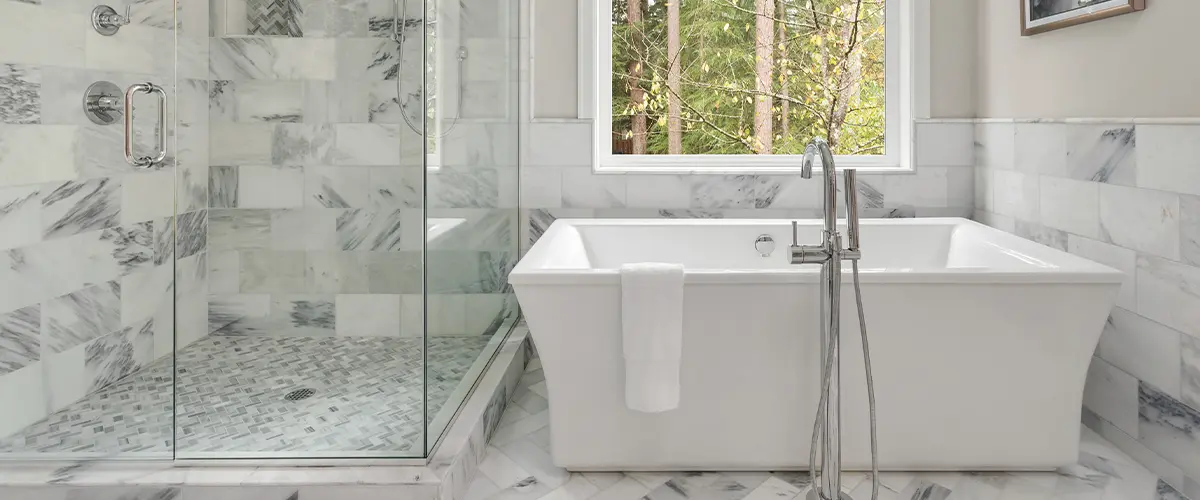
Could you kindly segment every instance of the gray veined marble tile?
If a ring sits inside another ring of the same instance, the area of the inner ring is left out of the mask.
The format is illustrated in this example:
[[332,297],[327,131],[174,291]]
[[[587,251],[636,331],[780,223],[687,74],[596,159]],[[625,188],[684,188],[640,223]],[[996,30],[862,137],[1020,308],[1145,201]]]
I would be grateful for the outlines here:
[[208,90],[208,101],[209,123],[230,122],[234,122],[238,121],[237,106],[235,95],[235,82],[226,80],[214,80],[210,82]]
[[1019,219],[1015,221],[1015,229],[1014,234],[1022,237],[1060,250],[1067,251],[1068,245],[1068,234],[1063,231]]
[[391,124],[376,124],[342,123],[336,125],[336,151],[333,156],[337,165],[365,166],[382,165],[401,165],[401,125]]
[[19,187],[0,188],[0,236],[0,249],[18,248],[34,244],[41,240],[42,231],[41,226],[41,192],[37,186],[22,186]]
[[401,249],[402,223],[402,211],[397,209],[389,210],[359,209],[353,209],[344,211],[337,219],[336,226],[337,243],[342,250],[381,251],[397,250]]
[[391,166],[389,167],[370,167],[368,176],[370,188],[369,199],[372,206],[378,208],[421,208],[426,173],[423,167],[411,167]]
[[510,253],[506,252],[448,251],[427,251],[426,288],[428,293],[501,293],[507,291],[507,276],[515,262]]
[[370,179],[370,168],[362,167],[332,167],[306,166],[304,170],[305,180],[305,206],[312,208],[320,207],[329,208],[365,208],[371,206],[370,199],[373,186]]
[[498,206],[500,193],[498,172],[495,168],[485,167],[443,167],[434,172],[428,172],[426,192],[429,208],[494,208]]
[[153,221],[153,243],[154,265],[161,265],[174,259],[175,247],[174,231],[175,217],[167,217]]
[[663,218],[678,219],[717,219],[724,218],[725,214],[718,210],[706,210],[674,209],[664,209],[658,211],[658,216]]
[[1101,235],[1109,242],[1141,252],[1180,261],[1181,240],[1180,213],[1180,197],[1173,193],[1105,184],[1101,184],[1099,191],[1099,210]]
[[367,4],[368,26],[369,36],[376,37],[389,38],[393,37],[397,29],[404,29],[396,25],[398,15],[399,3],[389,0],[368,0]]
[[238,192],[237,199],[239,207],[246,208],[301,208],[304,204],[304,173],[301,166],[270,165],[243,165],[238,168]]
[[240,291],[248,293],[290,293],[303,289],[305,282],[305,253],[296,251],[244,251],[239,254],[240,274]]
[[[419,90],[409,89],[403,86],[404,79],[376,82],[367,82],[366,87],[366,101],[367,121],[371,123],[405,124],[403,113],[408,113],[409,123],[420,124],[422,110]],[[414,126],[420,131],[420,125]]]
[[1200,408],[1200,338],[1184,335],[1181,339],[1182,348],[1181,371],[1181,393],[1183,402],[1194,408]]
[[118,224],[120,212],[120,183],[118,179],[107,178],[66,182],[51,190],[42,199],[42,216],[43,238],[48,239],[68,236],[90,231],[112,227]]
[[1200,266],[1200,197],[1189,195],[1180,195],[1180,212],[1179,217],[1181,250],[1181,260],[1186,263]]
[[306,37],[326,37],[330,38],[361,37],[367,35],[368,25],[367,4],[366,0],[299,0],[304,14],[300,18],[300,27]]
[[[13,125],[0,123],[0,185],[21,185],[57,182],[78,178],[81,168],[77,148],[80,144],[79,127],[70,125]],[[30,168],[30,165],[38,165],[38,168]]]
[[193,212],[181,214],[176,217],[177,225],[175,233],[176,243],[176,258],[183,258],[191,256],[204,250],[207,245],[208,224],[207,209]]
[[371,37],[373,38],[342,38],[337,40],[337,79],[345,81],[363,80],[370,81],[395,80],[400,74],[397,43],[391,39]]
[[93,487],[67,489],[62,491],[63,497],[54,497],[54,500],[173,500],[180,499],[183,488],[175,487],[128,486],[108,487]]
[[1186,475],[1193,476],[1200,474],[1200,411],[1190,407],[1149,385],[1143,382],[1139,386],[1139,414],[1138,441],[1180,468]]
[[115,281],[95,285],[48,301],[42,305],[42,341],[44,348],[53,353],[61,352],[74,346],[117,330],[120,326],[120,283]]
[[693,179],[692,192],[692,208],[769,208],[783,187],[782,181],[778,177],[755,175],[724,175],[720,176],[697,176]]
[[33,66],[14,64],[0,64],[0,123],[21,124],[34,124],[41,123],[41,70]]
[[302,296],[278,295],[272,297],[271,312],[271,323],[278,328],[277,335],[304,336],[335,336],[336,313],[333,295],[308,295]]
[[175,28],[175,2],[166,0],[132,0],[130,4],[130,22],[169,30]]
[[40,359],[41,346],[40,331],[41,320],[40,305],[35,305],[0,314],[0,376],[23,367]]
[[367,254],[367,272],[368,288],[370,293],[411,294],[421,294],[423,284],[422,261],[420,252],[404,251],[406,252],[371,252]]
[[156,263],[155,234],[152,221],[116,227],[100,231],[100,242],[109,250],[112,261],[119,268],[119,275],[124,275],[136,270],[152,266]]
[[217,165],[240,165],[251,164],[263,165],[272,163],[272,153],[273,137],[275,124],[267,123],[225,123],[215,122],[209,126],[209,135],[210,161]]
[[227,38],[213,38],[210,42],[210,74],[213,79],[224,80],[332,80],[336,77],[338,60],[335,56],[335,40],[330,38],[235,37]]
[[215,251],[236,249],[240,250],[261,249],[269,249],[271,244],[270,225],[270,210],[224,209],[214,209],[209,211],[209,226],[208,243],[209,249]]
[[1115,127],[1110,125],[1070,125],[1067,140],[1067,177],[1076,179],[1130,186],[1136,185],[1136,130],[1134,126]]
[[271,228],[272,250],[304,250],[311,251],[334,250],[336,241],[336,222],[343,211],[338,209],[294,209],[271,211]]
[[89,392],[93,392],[108,386],[133,373],[153,360],[153,321],[149,320],[140,324],[121,329],[92,341],[85,350],[85,372],[91,381]]
[[[426,236],[428,250],[510,250],[515,246],[516,223],[516,215],[512,210],[500,209],[432,209],[427,212],[427,227]],[[437,224],[449,224],[449,229],[444,231],[435,229]]]
[[[332,125],[289,124],[285,123],[276,125],[272,138],[272,163],[276,165],[297,165],[306,163],[327,164],[333,164],[335,131]],[[395,144],[381,145],[381,147],[396,147]]]
[[209,171],[209,208],[238,208],[238,171],[236,167],[228,166],[210,166]]
[[210,331],[214,332],[222,330],[235,323],[241,324],[260,323],[265,322],[270,313],[271,297],[266,294],[234,294],[230,295],[213,295],[208,298],[208,319]]
[[304,291],[312,293],[365,293],[369,291],[368,261],[373,252],[354,252],[332,251],[330,252],[306,252],[305,284]]
[[1160,478],[1157,483],[1156,491],[1155,492],[1157,500],[1187,500],[1189,498],[1165,481]]
[[216,81],[209,92],[210,107],[209,112],[210,120],[223,122],[267,122],[298,123],[304,121],[305,93],[306,81],[255,80],[235,82],[231,81]]

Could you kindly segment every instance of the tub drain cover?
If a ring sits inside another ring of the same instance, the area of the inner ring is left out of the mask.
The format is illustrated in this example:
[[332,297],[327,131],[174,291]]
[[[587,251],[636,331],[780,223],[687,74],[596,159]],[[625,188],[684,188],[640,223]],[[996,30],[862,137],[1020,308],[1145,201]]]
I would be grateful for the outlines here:
[[295,401],[302,400],[308,398],[316,392],[310,388],[302,388],[290,392],[285,395],[283,399],[290,401]]

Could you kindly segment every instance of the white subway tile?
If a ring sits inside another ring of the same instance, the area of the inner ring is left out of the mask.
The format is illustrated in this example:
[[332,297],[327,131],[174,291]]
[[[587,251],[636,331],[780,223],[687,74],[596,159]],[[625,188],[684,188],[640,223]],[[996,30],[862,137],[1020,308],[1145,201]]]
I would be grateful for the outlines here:
[[1089,259],[1114,268],[1125,274],[1116,302],[1117,306],[1136,311],[1136,290],[1135,286],[1136,266],[1136,251],[1072,234],[1068,241],[1068,252]]
[[0,5],[0,61],[51,66],[83,67],[85,59],[85,35],[91,31],[87,12],[76,13],[23,2],[6,2]]
[[590,166],[592,162],[592,149],[591,124],[585,123],[533,123],[528,126],[528,142],[524,165],[533,166]]
[[5,402],[5,410],[0,413],[0,435],[7,436],[33,423],[46,416],[46,396],[44,391],[43,368],[40,361],[26,366],[18,370],[0,376],[0,400]]
[[1067,156],[1067,146],[1065,125],[1059,124],[1034,123],[1020,123],[1015,125],[1015,169],[1026,173],[1062,176],[1066,168]]
[[1069,178],[1129,186],[1136,185],[1136,151],[1137,145],[1136,130],[1132,124],[1069,124],[1067,130],[1067,160],[1065,176]]
[[1098,358],[1093,358],[1088,368],[1083,400],[1084,406],[1114,425],[1123,432],[1136,436],[1138,425],[1138,380],[1132,376]]
[[1039,222],[1040,218],[1039,177],[1035,174],[1029,174],[1008,170],[993,170],[993,197],[994,211],[1003,215],[1030,222]]
[[1041,221],[1044,225],[1091,238],[1098,239],[1100,235],[1099,212],[1099,192],[1097,183],[1043,176],[1040,179],[1040,211]]
[[401,329],[401,296],[392,294],[345,294],[336,296],[336,333],[338,337],[361,336],[399,336]]
[[522,207],[529,208],[558,208],[562,206],[562,185],[563,181],[562,168],[558,167],[549,167],[530,166],[521,168],[520,178],[521,200]]
[[570,208],[621,208],[626,206],[626,183],[627,175],[603,175],[595,174],[590,167],[572,167],[563,169],[562,194],[563,207]]
[[974,165],[974,126],[970,123],[916,123],[916,145],[917,167],[934,166],[945,166],[949,167]]
[[626,206],[630,208],[648,208],[667,209],[686,208],[690,206],[691,192],[691,182],[687,175],[672,175],[630,174],[625,176],[627,188],[626,199]]
[[1180,385],[1180,351],[1181,333],[1175,330],[1117,306],[1112,311],[1098,345],[1096,355],[1124,371],[1165,391],[1175,397],[1179,397]]
[[1105,184],[1099,184],[1099,206],[1101,235],[1108,241],[1127,248],[1175,260],[1180,259],[1180,204],[1178,195],[1157,191]]
[[1137,186],[1181,193],[1200,194],[1200,125],[1137,125]]
[[977,165],[997,169],[1013,169],[1015,161],[1015,129],[1013,123],[981,123],[975,125],[975,154]]
[[1193,336],[1200,336],[1200,268],[1184,265],[1165,259],[1139,254],[1136,283],[1138,303],[1138,313],[1148,318]]

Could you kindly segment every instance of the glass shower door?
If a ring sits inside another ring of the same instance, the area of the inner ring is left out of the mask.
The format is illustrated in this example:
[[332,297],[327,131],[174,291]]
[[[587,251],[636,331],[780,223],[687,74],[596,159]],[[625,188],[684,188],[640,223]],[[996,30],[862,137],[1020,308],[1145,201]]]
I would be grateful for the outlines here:
[[428,131],[426,143],[426,296],[429,444],[434,446],[469,394],[498,347],[517,321],[517,305],[506,279],[518,257],[518,163],[517,152],[518,2],[514,0],[431,0],[427,3],[426,62],[424,89]]
[[[91,3],[0,2],[0,262],[0,455],[0,459],[172,458],[173,357],[176,333],[173,294],[194,298],[203,259],[204,160],[194,161],[188,136],[174,122],[188,116],[176,99],[176,17],[172,0],[152,0],[99,6]],[[180,74],[202,79],[205,68],[180,69]],[[179,319],[194,318],[194,311],[180,309]],[[176,222],[174,211],[177,203],[184,215]],[[177,270],[185,285],[176,287]]]

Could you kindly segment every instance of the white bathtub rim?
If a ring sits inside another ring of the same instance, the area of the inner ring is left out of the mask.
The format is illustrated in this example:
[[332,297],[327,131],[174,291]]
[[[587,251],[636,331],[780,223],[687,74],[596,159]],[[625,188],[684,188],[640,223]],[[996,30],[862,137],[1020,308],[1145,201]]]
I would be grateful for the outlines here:
[[[861,283],[924,284],[1076,284],[1080,283],[1119,284],[1124,281],[1124,272],[990,227],[968,219],[947,217],[943,218],[865,219],[862,225],[971,225],[986,231],[989,236],[1002,242],[1020,246],[1035,245],[1055,266],[1015,270],[979,267],[936,268],[860,268]],[[563,233],[577,226],[778,226],[790,221],[783,219],[557,219],[511,272],[508,281],[514,285],[620,285],[619,269],[603,268],[541,268],[546,247]],[[685,269],[685,284],[816,284],[819,280],[819,265],[780,269]],[[817,219],[796,219],[801,226],[816,226],[824,223]],[[847,265],[843,273],[843,282],[853,282]]]

